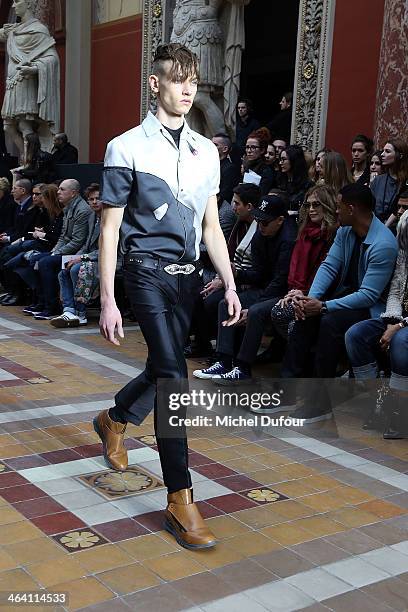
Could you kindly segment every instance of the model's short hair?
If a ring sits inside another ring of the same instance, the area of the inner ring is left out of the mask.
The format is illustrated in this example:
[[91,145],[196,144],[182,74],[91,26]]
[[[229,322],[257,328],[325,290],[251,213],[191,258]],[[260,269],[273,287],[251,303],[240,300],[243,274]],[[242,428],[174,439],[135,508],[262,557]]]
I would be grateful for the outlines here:
[[342,196],[342,200],[344,203],[353,205],[365,210],[366,211],[373,211],[375,206],[375,199],[369,187],[365,185],[361,185],[360,183],[350,183],[352,184],[347,184],[341,188],[339,192]]
[[10,184],[9,180],[5,177],[0,177],[0,190],[1,190],[5,192],[9,192],[10,190]]
[[374,143],[372,139],[367,136],[363,134],[358,134],[353,138],[352,143],[352,147],[356,142],[361,142],[364,146],[368,154],[371,155],[371,154],[373,150]]
[[172,65],[168,74],[169,79],[174,82],[179,81],[183,82],[192,77],[199,79],[199,61],[197,55],[185,46],[179,43],[169,43],[158,46],[153,61],[152,72],[156,75],[162,75],[166,74],[164,67],[164,62],[171,61]]
[[32,184],[30,180],[25,178],[23,178],[16,180],[14,183],[24,189],[28,195],[31,195],[32,191]]
[[251,204],[255,206],[258,202],[260,198],[261,194],[260,188],[256,185],[252,183],[240,183],[233,189],[233,193],[239,196],[239,197],[245,205]]

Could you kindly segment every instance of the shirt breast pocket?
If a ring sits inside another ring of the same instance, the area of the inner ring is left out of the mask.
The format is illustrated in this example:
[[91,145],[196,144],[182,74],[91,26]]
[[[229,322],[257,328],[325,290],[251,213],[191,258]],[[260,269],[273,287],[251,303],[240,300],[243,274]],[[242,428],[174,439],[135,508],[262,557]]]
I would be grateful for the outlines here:
[[168,210],[169,206],[167,203],[165,203],[153,210],[153,213],[155,217],[158,221],[162,220],[163,218],[166,214]]

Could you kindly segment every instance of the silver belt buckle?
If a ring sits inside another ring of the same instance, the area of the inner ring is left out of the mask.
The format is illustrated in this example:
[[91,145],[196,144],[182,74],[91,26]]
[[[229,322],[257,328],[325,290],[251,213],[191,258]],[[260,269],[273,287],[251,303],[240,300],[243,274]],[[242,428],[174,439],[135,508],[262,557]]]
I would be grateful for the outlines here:
[[181,274],[188,275],[195,271],[195,266],[192,264],[186,264],[182,265],[174,263],[175,264],[170,264],[166,266],[163,268],[167,273],[171,275]]

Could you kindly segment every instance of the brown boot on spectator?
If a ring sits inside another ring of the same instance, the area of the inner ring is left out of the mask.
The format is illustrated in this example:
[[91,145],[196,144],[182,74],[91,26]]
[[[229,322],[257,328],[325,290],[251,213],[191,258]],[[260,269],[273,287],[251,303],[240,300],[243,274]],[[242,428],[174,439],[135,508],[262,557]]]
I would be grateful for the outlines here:
[[113,470],[124,471],[128,468],[128,461],[127,450],[124,444],[124,436],[126,429],[126,424],[116,422],[111,419],[107,410],[105,410],[93,419],[93,425],[96,432],[99,436],[103,444],[103,451],[106,462]]
[[165,529],[174,536],[178,543],[185,548],[193,550],[212,547],[217,543],[215,537],[206,525],[197,507],[193,501],[192,489],[183,489],[174,493],[168,495],[168,504],[165,513]]

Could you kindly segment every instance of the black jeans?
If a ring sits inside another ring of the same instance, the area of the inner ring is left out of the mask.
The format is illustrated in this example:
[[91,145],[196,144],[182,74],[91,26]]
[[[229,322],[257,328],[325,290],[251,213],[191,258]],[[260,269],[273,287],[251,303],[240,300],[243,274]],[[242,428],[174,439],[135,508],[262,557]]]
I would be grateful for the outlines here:
[[241,345],[238,355],[238,359],[246,363],[251,364],[255,361],[267,323],[271,321],[271,310],[280,299],[279,297],[256,303],[249,307],[248,312],[248,317],[245,329],[245,333]]
[[[223,354],[230,356],[234,356],[238,351],[245,331],[245,327],[237,326],[227,327],[222,325],[222,322],[229,318],[227,305],[224,299],[221,299],[218,305],[218,324],[217,347],[217,352]],[[262,289],[250,289],[238,293],[242,308],[244,309],[248,308],[257,302],[263,291]]]
[[285,378],[296,378],[305,376],[306,366],[310,360],[310,352],[313,346],[316,346],[314,368],[314,373],[317,378],[331,378],[335,377],[339,359],[345,347],[344,336],[348,329],[357,322],[370,318],[370,312],[364,309],[359,310],[339,310],[320,316],[311,317],[303,321],[296,321],[293,330],[289,336],[287,348],[282,367],[281,376]]
[[[172,414],[168,405],[157,401],[157,379],[172,379],[175,384],[189,378],[183,350],[189,331],[195,292],[200,279],[197,271],[189,275],[180,274],[170,275],[163,270],[155,270],[144,268],[129,262],[125,267],[124,278],[127,295],[148,347],[148,354],[145,369],[137,378],[129,382],[115,397],[115,403],[125,420],[139,425],[154,406],[154,420],[157,443],[163,474],[164,482],[170,493],[191,487],[191,479],[188,468],[188,449],[185,428],[180,428],[180,437],[161,436],[158,427],[158,418],[163,422]],[[186,408],[180,408],[177,413],[177,417],[185,417]]]

